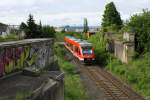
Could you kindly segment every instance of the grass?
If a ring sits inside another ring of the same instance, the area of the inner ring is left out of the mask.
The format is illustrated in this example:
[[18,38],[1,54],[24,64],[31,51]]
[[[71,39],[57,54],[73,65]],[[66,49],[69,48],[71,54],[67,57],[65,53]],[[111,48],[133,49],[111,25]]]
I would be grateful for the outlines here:
[[[28,98],[31,94],[32,93],[22,92],[21,91],[17,93],[14,99],[15,100],[27,100],[27,96]],[[12,100],[12,98],[10,98],[6,96],[5,98],[4,96],[4,100]]]
[[89,41],[94,44],[93,45],[95,49],[96,63],[102,66],[105,66],[106,69],[110,71],[116,76],[131,85],[135,91],[139,93],[146,98],[148,97],[150,98],[150,67],[150,63],[149,56],[150,58],[150,53],[146,53],[142,56],[138,58],[136,58],[131,62],[128,64],[124,64],[120,61],[113,57],[113,55],[107,53],[106,50],[106,42],[105,38],[101,32],[89,38]]
[[[111,55],[108,54],[105,49],[106,49],[106,42],[105,38],[101,32],[89,38],[89,42],[93,43],[93,45],[95,49],[96,63],[102,66],[105,66],[106,69],[110,71],[116,76],[127,83],[137,92],[143,96],[147,99],[150,99],[150,63],[149,56],[150,58],[150,53],[146,53],[140,57],[138,58],[136,58],[131,62],[127,64],[124,64],[122,63]],[[73,65],[70,65],[68,62],[64,61],[61,59],[62,62],[59,62],[62,67],[63,71],[64,69],[67,74],[68,72],[66,79],[65,79],[67,83],[65,83],[65,99],[68,100],[87,100],[85,99],[81,99],[77,98],[76,96],[77,91],[70,92],[72,91],[73,83],[77,82],[76,85],[79,82],[75,77],[79,77],[72,73],[74,73]],[[62,52],[60,53],[63,53],[58,55],[64,55],[64,53]],[[73,97],[74,97],[78,99],[72,99]],[[119,39],[122,36],[118,36]],[[67,90],[67,88],[70,88],[70,90]],[[79,94],[83,93],[84,95],[84,92],[79,93]],[[65,66],[69,66],[70,67],[65,67]],[[73,74],[74,77],[72,77]],[[77,86],[74,87],[76,87],[75,90],[77,87]],[[65,56],[61,56],[63,57]],[[68,81],[69,80],[71,81]]]
[[19,40],[17,36],[18,35],[12,34],[9,35],[5,37],[6,38],[0,37],[0,42],[12,41]]
[[55,47],[55,52],[57,56],[58,62],[58,63],[61,68],[65,73],[65,100],[88,100],[88,98],[86,94],[85,90],[81,82],[79,74],[76,74],[75,71],[75,66],[72,64],[67,60],[66,59],[65,54],[62,48],[60,47],[56,44]]
[[150,61],[149,59],[150,53],[148,53],[139,58],[135,59],[131,62],[128,64],[123,64],[118,60],[112,57],[111,61],[109,63],[106,68],[112,72],[113,73],[120,78],[125,81],[133,87],[133,89],[145,97],[145,98],[150,97],[150,72],[149,74],[150,68]]

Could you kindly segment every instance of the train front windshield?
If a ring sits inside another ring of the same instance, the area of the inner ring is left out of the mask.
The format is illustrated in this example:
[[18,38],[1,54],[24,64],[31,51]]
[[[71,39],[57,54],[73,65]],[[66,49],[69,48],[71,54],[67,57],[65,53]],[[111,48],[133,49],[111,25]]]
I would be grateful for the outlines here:
[[91,55],[92,55],[92,47],[82,47],[83,54],[84,56]]

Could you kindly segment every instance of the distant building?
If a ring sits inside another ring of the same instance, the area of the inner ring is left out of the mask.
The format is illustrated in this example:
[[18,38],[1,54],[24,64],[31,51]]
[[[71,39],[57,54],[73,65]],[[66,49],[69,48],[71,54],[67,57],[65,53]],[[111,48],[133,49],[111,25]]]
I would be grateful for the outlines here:
[[[61,32],[64,28],[66,32],[83,32],[84,28],[83,26],[67,26],[69,25],[62,27],[57,27],[54,29],[58,32]],[[89,28],[89,32],[95,32],[95,33],[99,31],[99,27],[97,26],[90,26]]]
[[77,26],[67,26],[66,28],[65,26],[65,31],[68,32],[83,32],[83,27]]
[[86,37],[89,38],[93,35],[95,35],[98,31],[99,33],[99,27],[89,27],[89,31],[86,33],[85,34]]
[[15,25],[0,25],[0,36],[4,38],[12,33],[18,33],[19,29],[19,26]]
[[61,32],[64,28],[65,27],[55,27],[55,31],[57,32]]
[[0,35],[1,37],[5,37],[10,34],[10,28],[9,27],[4,25],[5,26],[0,26]]
[[89,28],[89,32],[94,33],[99,32],[100,28],[99,26],[92,26],[90,27]]
[[[73,26],[65,28],[67,32],[83,32],[84,28],[85,27],[79,26]],[[96,27],[92,26],[90,27],[89,28],[89,32],[98,32],[99,31],[99,27],[94,26]]]

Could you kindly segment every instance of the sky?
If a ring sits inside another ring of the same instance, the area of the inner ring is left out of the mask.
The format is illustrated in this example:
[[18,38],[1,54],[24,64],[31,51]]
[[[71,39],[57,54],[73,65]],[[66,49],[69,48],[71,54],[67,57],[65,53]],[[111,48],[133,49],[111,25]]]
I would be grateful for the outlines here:
[[14,25],[18,25],[22,22],[26,22],[30,13],[31,13],[38,24],[41,19],[43,25],[62,26],[66,25],[77,26],[81,26],[83,23],[83,19],[86,18],[88,19],[89,26],[100,26],[102,18],[102,17],[105,7],[106,4],[112,1],[115,3],[117,9],[120,13],[122,19],[125,20],[129,19],[131,15],[142,12],[142,9],[146,9],[146,8],[150,9],[150,0],[1,0],[0,5],[0,22],[7,24]]

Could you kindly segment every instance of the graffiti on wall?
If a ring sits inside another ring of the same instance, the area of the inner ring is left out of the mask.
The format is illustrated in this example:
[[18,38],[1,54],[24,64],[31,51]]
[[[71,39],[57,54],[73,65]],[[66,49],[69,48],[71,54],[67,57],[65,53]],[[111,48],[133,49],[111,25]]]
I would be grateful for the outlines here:
[[2,76],[6,74],[13,73],[11,72],[17,71],[24,68],[25,67],[34,67],[42,69],[42,68],[46,67],[47,62],[48,58],[49,56],[50,58],[49,52],[50,52],[49,50],[50,46],[46,45],[46,42],[44,45],[44,43],[40,45],[39,44],[35,44],[26,46],[17,47],[3,48],[0,49],[0,76]]

